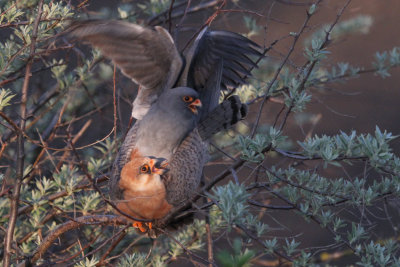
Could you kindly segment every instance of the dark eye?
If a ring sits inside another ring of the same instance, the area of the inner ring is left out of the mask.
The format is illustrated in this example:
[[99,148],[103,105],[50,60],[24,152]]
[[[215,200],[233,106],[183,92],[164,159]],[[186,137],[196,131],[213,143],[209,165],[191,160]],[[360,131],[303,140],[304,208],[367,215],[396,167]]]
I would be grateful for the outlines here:
[[186,103],[191,102],[193,101],[193,97],[189,96],[183,96],[183,98],[182,98],[184,102],[188,102]]
[[140,173],[150,173],[150,169],[149,165],[146,164],[140,167]]

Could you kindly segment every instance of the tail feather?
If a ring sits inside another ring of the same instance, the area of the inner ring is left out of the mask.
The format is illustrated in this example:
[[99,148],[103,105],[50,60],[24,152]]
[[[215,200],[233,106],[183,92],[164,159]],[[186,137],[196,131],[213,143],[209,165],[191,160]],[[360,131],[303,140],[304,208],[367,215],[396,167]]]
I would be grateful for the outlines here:
[[220,104],[213,110],[203,119],[200,122],[197,127],[200,137],[201,135],[202,140],[206,140],[212,137],[216,133],[224,129],[228,129],[239,121],[243,119],[247,114],[247,104],[242,104],[238,96],[235,95],[230,97],[226,100]]

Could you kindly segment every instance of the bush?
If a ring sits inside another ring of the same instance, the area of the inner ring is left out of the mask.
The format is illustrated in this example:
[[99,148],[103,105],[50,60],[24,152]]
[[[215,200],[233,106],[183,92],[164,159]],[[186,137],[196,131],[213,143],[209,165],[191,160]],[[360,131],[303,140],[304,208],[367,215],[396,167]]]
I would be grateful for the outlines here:
[[[90,1],[74,4],[69,1],[20,0],[0,2],[0,112],[1,150],[0,236],[4,239],[1,252],[4,266],[15,265],[22,262],[50,266],[66,263],[77,266],[115,265],[120,266],[165,266],[172,262],[229,266],[249,266],[253,264],[267,266],[319,266],[343,257],[350,263],[362,266],[400,266],[397,219],[393,207],[398,206],[400,187],[400,160],[390,144],[398,137],[376,126],[374,134],[338,131],[335,135],[316,135],[305,138],[290,136],[287,117],[295,115],[298,119],[315,124],[315,116],[305,112],[313,97],[334,83],[344,82],[352,78],[361,79],[365,73],[374,73],[383,78],[390,76],[390,70],[400,65],[400,53],[397,47],[376,54],[371,68],[356,67],[346,63],[330,64],[330,44],[348,34],[366,33],[373,22],[370,16],[357,16],[344,20],[342,16],[351,1],[347,0],[329,25],[314,28],[310,20],[323,8],[320,0],[305,7],[304,21],[298,30],[264,45],[264,54],[271,52],[277,44],[289,40],[287,51],[278,59],[258,58],[260,66],[250,84],[237,89],[236,93],[251,106],[251,115],[234,129],[216,135],[213,142],[211,165],[222,163],[226,165],[219,174],[206,166],[207,178],[201,196],[191,213],[196,215],[194,221],[176,231],[167,230],[155,241],[139,234],[122,218],[113,214],[108,202],[107,181],[113,160],[126,132],[126,122],[134,92],[132,83],[123,78],[116,69],[95,50],[89,52],[60,35],[70,20],[91,15],[114,17],[141,24],[158,25],[180,32],[183,21],[194,13],[205,15],[193,32],[206,22],[215,23],[231,14],[240,15],[247,28],[247,36],[260,38],[266,34],[256,19],[269,16],[245,9],[239,9],[241,0],[224,5],[221,1],[195,2],[188,8],[185,1],[129,1],[95,12],[86,9]],[[267,104],[273,102],[281,106],[267,121],[261,118]],[[302,64],[296,67],[292,60],[304,44]],[[359,175],[348,174],[347,169],[358,167]],[[383,225],[389,226],[390,232],[375,231]],[[313,238],[323,232],[323,243]],[[304,43],[299,40],[309,34]]]

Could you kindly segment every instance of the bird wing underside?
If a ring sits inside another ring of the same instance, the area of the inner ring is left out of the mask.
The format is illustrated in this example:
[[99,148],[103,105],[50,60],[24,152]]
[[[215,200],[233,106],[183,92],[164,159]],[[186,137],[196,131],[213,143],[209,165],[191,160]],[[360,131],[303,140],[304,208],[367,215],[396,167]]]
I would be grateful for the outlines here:
[[[140,85],[143,90],[140,91],[134,105],[142,107],[148,108],[166,88],[170,88],[175,84],[183,65],[183,61],[170,35],[164,28],[156,26],[154,29],[122,21],[90,20],[73,23],[68,29],[69,35],[88,42],[93,46],[99,49],[105,57],[111,59],[124,74],[135,82]],[[144,115],[148,110],[140,111],[140,117]]]
[[203,34],[200,39],[194,44],[197,46],[196,50],[192,50],[188,53],[194,53],[194,56],[188,54],[187,57],[192,58],[188,75],[188,87],[203,88],[212,73],[217,62],[223,60],[223,67],[221,87],[224,91],[228,88],[235,88],[246,83],[245,78],[251,76],[250,70],[258,65],[249,57],[252,56],[262,57],[260,46],[242,35],[236,33],[225,31],[208,31]]

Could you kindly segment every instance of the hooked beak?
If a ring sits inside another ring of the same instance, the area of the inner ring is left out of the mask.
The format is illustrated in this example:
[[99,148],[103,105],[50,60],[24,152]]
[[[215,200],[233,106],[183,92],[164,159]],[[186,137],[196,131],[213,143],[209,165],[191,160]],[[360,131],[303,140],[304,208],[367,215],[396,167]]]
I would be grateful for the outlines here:
[[168,164],[167,162],[162,162],[160,166],[161,167],[156,167],[156,161],[153,159],[151,159],[149,163],[151,169],[151,173],[158,174],[158,175],[162,175],[167,171],[166,166],[167,168]]
[[201,108],[202,106],[202,104],[200,100],[198,99],[197,99],[194,101],[188,106],[191,111],[195,114],[197,115],[198,113],[198,108]]

